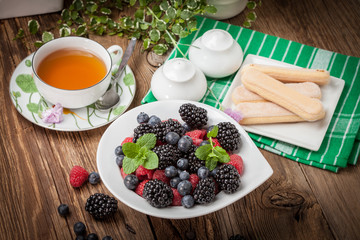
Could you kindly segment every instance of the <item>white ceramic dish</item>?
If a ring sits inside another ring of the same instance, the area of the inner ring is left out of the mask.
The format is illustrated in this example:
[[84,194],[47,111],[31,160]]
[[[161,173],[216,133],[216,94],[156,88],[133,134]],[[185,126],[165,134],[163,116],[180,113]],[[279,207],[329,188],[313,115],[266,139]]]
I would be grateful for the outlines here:
[[[319,87],[321,88],[322,96],[321,100],[326,113],[325,118],[321,120],[314,122],[285,123],[273,124],[249,125],[243,127],[246,131],[258,134],[285,142],[308,149],[315,151],[317,151],[320,147],[328,127],[345,84],[342,79],[331,77],[329,84]],[[293,65],[259,56],[249,54],[244,61],[242,66],[252,63],[285,67],[298,67]],[[241,77],[240,75],[241,67],[234,79],[223,101],[223,106],[233,108],[234,106],[231,99],[231,95],[235,87],[241,85]]]
[[32,75],[31,62],[33,54],[31,54],[22,61],[16,68],[11,77],[9,87],[10,96],[15,107],[22,116],[31,122],[39,126],[50,129],[61,131],[81,131],[94,129],[105,125],[111,122],[120,116],[130,105],[135,95],[136,87],[136,83],[134,75],[129,66],[126,66],[125,72],[122,75],[118,81],[118,91],[120,95],[120,103],[116,108],[106,111],[99,111],[92,105],[77,109],[65,110],[63,115],[64,119],[60,124],[52,124],[44,123],[38,114],[38,109],[46,103],[49,108],[53,105],[49,102],[45,102],[41,101],[41,96],[36,87]]
[[[221,111],[207,105],[195,102],[178,100],[173,100],[169,101],[160,101],[139,106],[127,112],[109,126],[103,135],[99,143],[97,153],[97,165],[99,173],[103,182],[112,194],[122,202],[132,208],[145,214],[163,218],[176,219],[180,219],[196,217],[211,213],[227,206],[240,199],[255,189],[269,178],[274,173],[272,169],[243,128],[227,115]],[[115,164],[115,158],[114,149],[122,142],[124,138],[133,135],[133,129],[138,125],[136,119],[137,115],[141,112],[145,112],[151,115],[157,115],[162,119],[175,118],[181,120],[178,111],[179,107],[186,102],[190,102],[204,108],[208,111],[209,125],[215,124],[223,121],[227,121],[231,122],[237,126],[240,133],[242,142],[240,148],[236,153],[242,156],[244,163],[244,171],[241,177],[241,187],[235,194],[225,194],[222,192],[218,194],[212,203],[205,205],[197,205],[190,209],[187,209],[181,206],[163,208],[163,209],[154,208],[134,192],[127,189],[124,184],[121,176],[119,167]]]

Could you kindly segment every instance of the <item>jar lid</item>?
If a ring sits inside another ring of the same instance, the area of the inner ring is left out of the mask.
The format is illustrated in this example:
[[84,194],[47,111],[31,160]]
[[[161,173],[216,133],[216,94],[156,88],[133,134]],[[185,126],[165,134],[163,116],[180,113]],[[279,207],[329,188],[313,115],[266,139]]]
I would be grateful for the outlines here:
[[194,77],[196,71],[195,68],[192,63],[188,60],[184,58],[175,58],[170,60],[165,63],[163,69],[163,73],[167,79],[168,79],[175,82],[185,82],[189,80]]
[[204,33],[202,37],[201,38],[202,44],[209,49],[215,51],[223,51],[231,47],[234,41],[234,40],[231,35],[227,32],[223,30],[219,29],[213,29]]

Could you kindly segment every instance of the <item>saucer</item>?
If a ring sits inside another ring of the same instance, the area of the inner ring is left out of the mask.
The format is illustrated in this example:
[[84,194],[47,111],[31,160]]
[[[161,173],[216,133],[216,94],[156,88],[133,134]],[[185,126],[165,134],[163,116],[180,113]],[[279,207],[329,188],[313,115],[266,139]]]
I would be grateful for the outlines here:
[[35,85],[32,75],[31,61],[34,53],[32,53],[21,62],[16,68],[11,78],[9,88],[12,101],[18,112],[29,121],[39,126],[50,129],[61,131],[81,131],[94,129],[105,125],[116,119],[125,112],[130,105],[135,95],[136,87],[136,83],[134,75],[130,67],[126,66],[125,70],[118,81],[117,91],[120,93],[120,103],[116,108],[105,111],[101,111],[97,110],[94,104],[78,109],[68,109],[64,108],[63,120],[61,123],[55,124],[44,123],[38,113],[47,107],[51,108],[52,104],[46,101],[39,93]]

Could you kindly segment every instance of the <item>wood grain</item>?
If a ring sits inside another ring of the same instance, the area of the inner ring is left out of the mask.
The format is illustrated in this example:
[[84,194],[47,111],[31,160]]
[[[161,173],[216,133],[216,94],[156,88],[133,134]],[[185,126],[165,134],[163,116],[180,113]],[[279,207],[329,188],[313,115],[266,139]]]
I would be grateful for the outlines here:
[[[27,37],[22,41],[12,41],[20,27],[26,29],[29,19],[38,19],[42,30],[54,29],[60,13],[0,20],[0,102],[1,106],[0,125],[0,239],[74,239],[73,224],[79,220],[85,223],[89,232],[96,232],[101,238],[109,234],[115,239],[228,239],[231,235],[239,234],[249,239],[360,239],[360,206],[358,202],[360,198],[360,169],[358,165],[343,169],[337,174],[297,163],[260,149],[274,170],[273,176],[256,190],[228,207],[205,216],[190,219],[170,220],[147,216],[134,210],[119,202],[119,210],[114,217],[105,221],[95,221],[84,209],[86,198],[97,192],[110,193],[103,184],[94,186],[87,184],[79,189],[71,188],[68,179],[69,170],[75,165],[82,165],[89,171],[97,171],[96,162],[96,151],[98,143],[107,126],[85,132],[58,132],[36,126],[21,116],[13,106],[9,93],[9,81],[16,66],[27,56],[37,49],[30,43],[40,38],[39,34]],[[268,34],[347,55],[360,57],[360,5],[358,0],[341,1],[335,0],[306,0],[302,1],[290,0],[263,0],[263,6],[257,9],[258,20],[253,24],[253,29]],[[143,51],[139,41],[129,63],[134,72],[137,86],[135,97],[130,108],[138,106],[150,87],[151,78],[153,73],[166,57],[159,57]],[[114,36],[94,36],[89,36],[106,47],[117,44],[125,49],[128,43],[127,39]],[[59,217],[56,207],[61,203],[66,203],[70,206],[71,214],[66,218]],[[240,26],[245,18],[246,12],[224,22]],[[125,13],[118,12],[119,17]]]

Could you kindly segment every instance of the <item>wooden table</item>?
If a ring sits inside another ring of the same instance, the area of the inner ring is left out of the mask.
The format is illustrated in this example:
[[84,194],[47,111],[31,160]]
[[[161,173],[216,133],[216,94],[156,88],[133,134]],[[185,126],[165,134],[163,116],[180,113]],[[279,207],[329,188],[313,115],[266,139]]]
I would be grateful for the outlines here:
[[[69,170],[75,165],[81,165],[90,171],[96,171],[96,151],[99,140],[108,126],[84,132],[58,132],[36,126],[21,116],[14,107],[9,96],[9,81],[16,66],[27,56],[36,50],[31,43],[26,49],[21,41],[12,41],[20,27],[25,29],[29,20],[33,18],[39,20],[42,30],[56,26],[56,22],[59,18],[59,13],[0,20],[0,77],[1,102],[0,139],[0,205],[0,239],[74,239],[73,224],[78,221],[85,222],[88,232],[95,232],[101,237],[109,235],[116,239],[228,239],[231,235],[239,234],[249,239],[360,239],[360,165],[347,167],[337,174],[300,164],[262,150],[261,151],[274,170],[273,176],[261,186],[242,199],[224,209],[205,216],[191,219],[175,220],[162,219],[145,215],[134,210],[121,203],[115,217],[103,222],[95,221],[84,209],[85,200],[95,192],[109,193],[103,184],[94,186],[87,184],[79,189],[72,188],[68,181]],[[360,2],[356,0],[343,1],[335,0],[322,1],[318,0],[289,1],[283,0],[266,0],[257,11],[258,19],[252,29],[265,33],[309,45],[348,55],[360,57]],[[147,54],[141,52],[141,44],[138,43],[129,64],[134,71],[137,83],[137,92],[131,108],[140,105],[141,100],[149,88],[151,77],[156,67],[149,64]],[[114,36],[91,37],[107,47],[116,43],[126,48],[128,40]],[[71,210],[71,215],[65,219],[58,215],[57,208],[60,203],[67,203]],[[245,16],[241,14],[225,22],[241,26]],[[34,42],[40,36],[31,36],[27,41]]]

